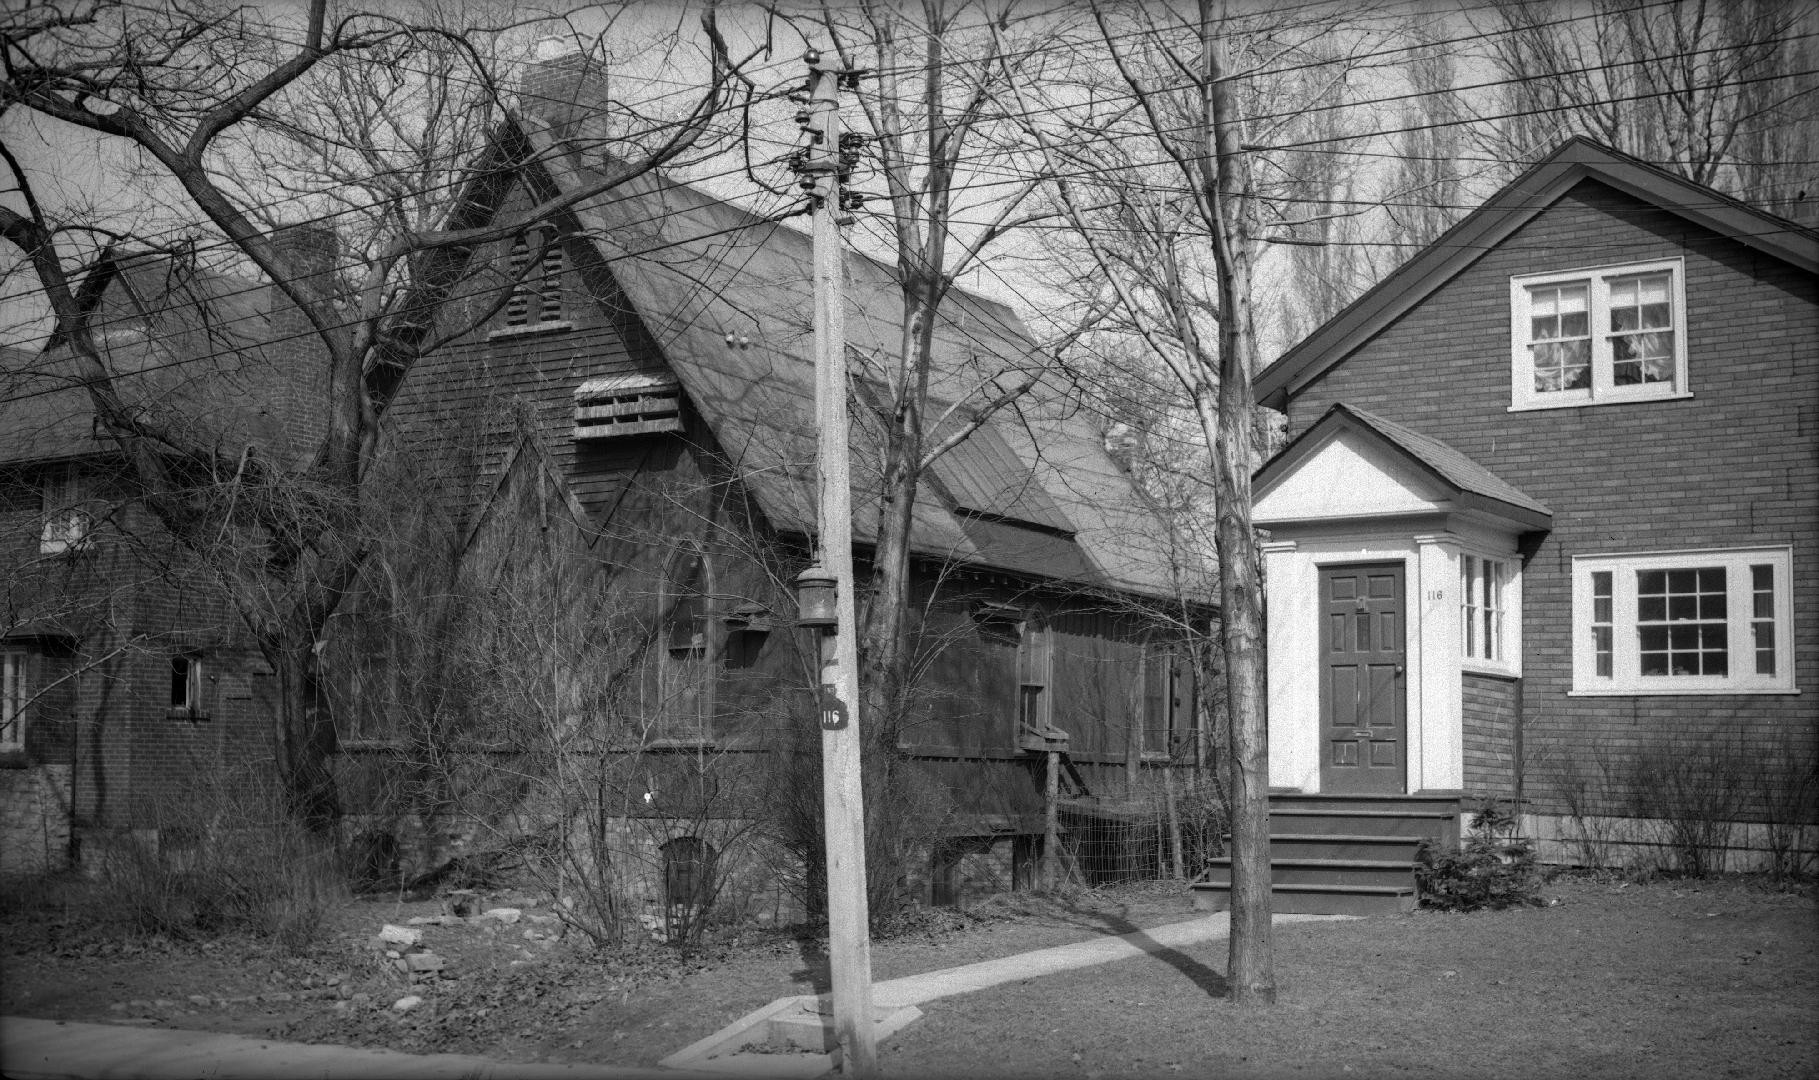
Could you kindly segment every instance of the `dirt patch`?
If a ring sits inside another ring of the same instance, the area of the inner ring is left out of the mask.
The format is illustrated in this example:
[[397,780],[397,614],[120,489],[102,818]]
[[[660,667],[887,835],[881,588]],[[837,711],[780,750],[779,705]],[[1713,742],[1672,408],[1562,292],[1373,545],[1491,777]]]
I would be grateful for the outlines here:
[[[649,1065],[778,997],[827,989],[826,941],[784,932],[729,933],[688,952],[653,943],[606,953],[559,929],[520,897],[481,896],[480,907],[516,905],[524,914],[515,924],[486,918],[421,927],[421,944],[445,961],[439,978],[413,984],[371,942],[381,926],[445,914],[441,901],[356,900],[332,912],[320,944],[300,957],[279,957],[252,939],[229,937],[200,941],[130,938],[45,895],[7,906],[0,1012],[16,1015],[222,1032],[408,1051],[480,1054],[502,1061]],[[1191,917],[1187,896],[1178,885],[1087,891],[1063,903],[1019,895],[997,898],[964,913],[933,912],[908,931],[872,945],[873,976],[880,981]],[[392,1005],[409,994],[423,1000],[403,1014]]]

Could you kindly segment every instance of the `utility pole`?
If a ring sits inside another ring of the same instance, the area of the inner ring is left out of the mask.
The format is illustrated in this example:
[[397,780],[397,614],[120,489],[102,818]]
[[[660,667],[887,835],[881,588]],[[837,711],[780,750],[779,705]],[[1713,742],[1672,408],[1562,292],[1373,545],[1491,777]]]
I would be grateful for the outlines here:
[[858,672],[856,600],[852,554],[846,349],[844,326],[844,251],[840,229],[848,209],[841,182],[852,171],[838,113],[838,93],[842,85],[855,86],[858,74],[812,50],[804,56],[809,69],[807,106],[796,116],[810,142],[790,162],[813,199],[813,262],[819,502],[818,519],[820,574],[811,568],[802,580],[805,612],[809,587],[825,589],[831,577],[834,604],[813,622],[821,628],[819,715],[822,732],[824,821],[833,1015],[842,1075],[870,1079],[878,1074],[871,992]]

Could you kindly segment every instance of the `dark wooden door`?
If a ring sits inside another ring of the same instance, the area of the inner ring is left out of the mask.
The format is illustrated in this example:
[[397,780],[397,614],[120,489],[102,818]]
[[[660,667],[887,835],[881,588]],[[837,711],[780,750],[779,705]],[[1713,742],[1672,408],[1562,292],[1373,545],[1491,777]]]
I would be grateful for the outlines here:
[[1335,793],[1403,793],[1406,789],[1405,649],[1403,567],[1399,564],[1327,567],[1321,569],[1321,651],[1322,791]]

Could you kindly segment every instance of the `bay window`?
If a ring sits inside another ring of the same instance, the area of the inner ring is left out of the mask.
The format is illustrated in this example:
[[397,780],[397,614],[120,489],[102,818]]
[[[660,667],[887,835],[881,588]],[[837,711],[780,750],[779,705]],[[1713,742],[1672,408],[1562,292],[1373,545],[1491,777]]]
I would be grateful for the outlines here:
[[1574,692],[1584,694],[1656,694],[1780,692],[1793,691],[1791,554],[1786,547],[1611,556],[1585,556],[1574,559]]

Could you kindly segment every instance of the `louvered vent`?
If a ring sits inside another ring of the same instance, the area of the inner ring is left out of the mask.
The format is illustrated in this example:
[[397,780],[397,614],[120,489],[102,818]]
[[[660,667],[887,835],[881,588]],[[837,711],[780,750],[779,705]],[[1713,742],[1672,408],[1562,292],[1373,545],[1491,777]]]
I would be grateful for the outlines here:
[[575,391],[575,421],[573,436],[576,440],[608,438],[682,430],[679,386],[672,380],[650,375],[620,375],[592,379],[581,384]]

